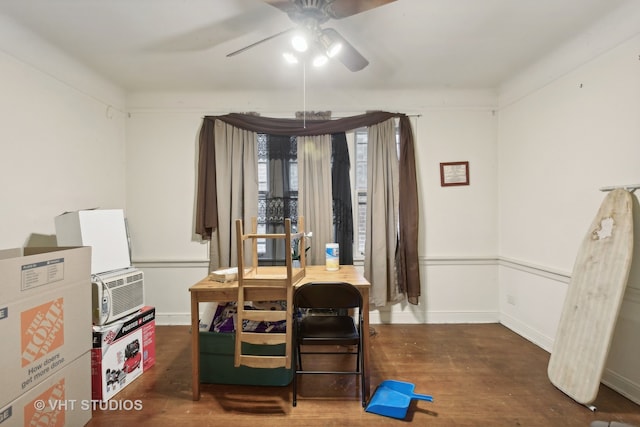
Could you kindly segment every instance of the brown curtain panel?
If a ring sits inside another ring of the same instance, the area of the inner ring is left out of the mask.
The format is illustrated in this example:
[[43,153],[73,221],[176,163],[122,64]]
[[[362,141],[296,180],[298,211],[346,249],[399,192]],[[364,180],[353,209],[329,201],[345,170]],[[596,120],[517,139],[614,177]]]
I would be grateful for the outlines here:
[[397,253],[398,279],[400,287],[406,285],[405,291],[409,304],[419,304],[420,286],[417,290],[408,285],[417,279],[419,284],[418,247],[418,220],[419,208],[417,194],[417,180],[413,139],[413,134],[409,118],[403,115],[400,119],[400,146],[399,169],[399,245]]
[[200,132],[199,139],[199,151],[198,178],[196,217],[196,233],[206,240],[210,240],[213,231],[217,230],[218,222],[217,199],[215,167],[215,156],[214,143],[215,139],[214,130],[215,119],[211,120],[204,119]]
[[392,118],[399,118],[400,123],[399,194],[399,246],[397,251],[399,288],[405,292],[410,303],[417,304],[420,296],[420,278],[418,260],[418,198],[413,135],[409,118],[406,114],[378,111],[344,118],[327,120],[309,120],[273,118],[235,113],[219,116],[204,116],[199,140],[199,156],[198,181],[195,231],[204,239],[209,239],[212,232],[218,227],[216,182],[215,171],[215,137],[212,129],[216,119],[242,129],[274,135],[295,136],[315,136],[348,131],[377,124]]

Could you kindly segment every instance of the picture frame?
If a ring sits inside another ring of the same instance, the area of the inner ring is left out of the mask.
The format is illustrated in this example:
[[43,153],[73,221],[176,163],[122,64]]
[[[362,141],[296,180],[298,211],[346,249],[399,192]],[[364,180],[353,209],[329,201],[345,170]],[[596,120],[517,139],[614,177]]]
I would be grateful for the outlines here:
[[457,162],[444,162],[440,163],[440,173],[441,185],[442,187],[449,186],[460,186],[469,185],[469,161],[459,161]]

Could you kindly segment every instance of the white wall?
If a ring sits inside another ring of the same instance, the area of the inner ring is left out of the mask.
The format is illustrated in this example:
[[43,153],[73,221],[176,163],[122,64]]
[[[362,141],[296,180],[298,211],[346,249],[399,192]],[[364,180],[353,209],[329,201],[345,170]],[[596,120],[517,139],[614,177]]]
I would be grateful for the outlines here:
[[0,247],[6,248],[30,245],[55,245],[54,217],[65,211],[93,207],[125,207],[125,140],[123,107],[125,98],[121,91],[63,54],[0,16],[0,115],[3,119],[0,128],[0,219]]
[[[359,114],[372,108],[418,115],[412,118],[415,133],[420,201],[420,258],[423,296],[419,306],[394,305],[372,313],[372,322],[420,323],[425,322],[499,321],[496,265],[497,253],[496,195],[497,191],[495,94],[490,91],[366,92],[317,93],[308,88],[307,110],[331,110],[338,115]],[[128,102],[131,114],[127,121],[127,211],[132,240],[134,264],[146,272],[146,302],[157,306],[158,322],[183,323],[189,322],[188,287],[207,275],[207,244],[194,235],[195,175],[197,163],[197,139],[203,115],[236,111],[257,111],[266,116],[289,116],[301,108],[297,94],[242,93],[182,94],[130,94]],[[440,188],[439,162],[466,160],[470,162],[471,186]]]
[[[500,99],[498,143],[499,183],[498,197],[499,241],[499,290],[501,322],[546,349],[551,350],[577,250],[605,194],[599,191],[599,187],[640,183],[640,42],[640,10],[636,10],[633,36],[604,51],[599,47],[594,57],[546,81],[540,80],[541,70],[550,71],[554,65],[565,65],[561,60],[542,62],[505,87]],[[604,380],[640,403],[640,363],[637,358],[631,359],[627,354],[637,352],[640,339],[640,321],[636,313],[640,312],[640,251],[637,250]],[[569,57],[584,39],[580,38],[575,42],[559,48],[550,58]],[[587,34],[596,40],[598,31],[611,28],[608,24],[593,29]],[[640,210],[636,201],[635,223],[638,230]],[[640,233],[636,233],[636,248],[640,246]]]
[[[507,280],[514,265],[529,267],[561,278],[540,277],[536,282],[552,280],[557,283],[547,291],[536,309],[530,306],[537,300],[524,296],[523,303],[547,324],[540,327],[552,333],[540,331],[552,342],[557,313],[550,315],[546,300],[563,300],[566,289],[565,277],[570,276],[576,251],[604,196],[598,189],[604,186],[640,183],[638,163],[640,156],[640,123],[637,118],[640,111],[640,63],[638,59],[640,36],[636,36],[586,64],[519,99],[500,108],[499,141],[499,254],[505,262],[501,269],[503,276],[501,301],[505,302],[510,294],[527,291],[519,280]],[[633,289],[640,289],[636,274],[629,286]],[[533,322],[524,321],[531,328]]]

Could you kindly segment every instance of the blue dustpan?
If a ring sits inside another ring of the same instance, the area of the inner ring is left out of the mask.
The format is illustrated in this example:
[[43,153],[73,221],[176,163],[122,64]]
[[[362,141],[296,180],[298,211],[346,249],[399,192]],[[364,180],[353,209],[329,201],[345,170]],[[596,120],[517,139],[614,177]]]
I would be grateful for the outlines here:
[[412,399],[416,399],[428,401],[433,401],[432,396],[414,393],[414,384],[406,382],[393,380],[386,380],[379,385],[365,410],[368,412],[399,419],[404,419]]

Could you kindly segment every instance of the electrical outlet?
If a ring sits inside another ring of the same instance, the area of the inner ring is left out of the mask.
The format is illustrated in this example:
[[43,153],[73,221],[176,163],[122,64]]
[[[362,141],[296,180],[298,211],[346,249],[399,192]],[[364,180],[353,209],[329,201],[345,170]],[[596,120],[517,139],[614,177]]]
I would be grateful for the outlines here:
[[514,296],[512,295],[507,295],[507,303],[511,305],[516,305],[516,301]]

